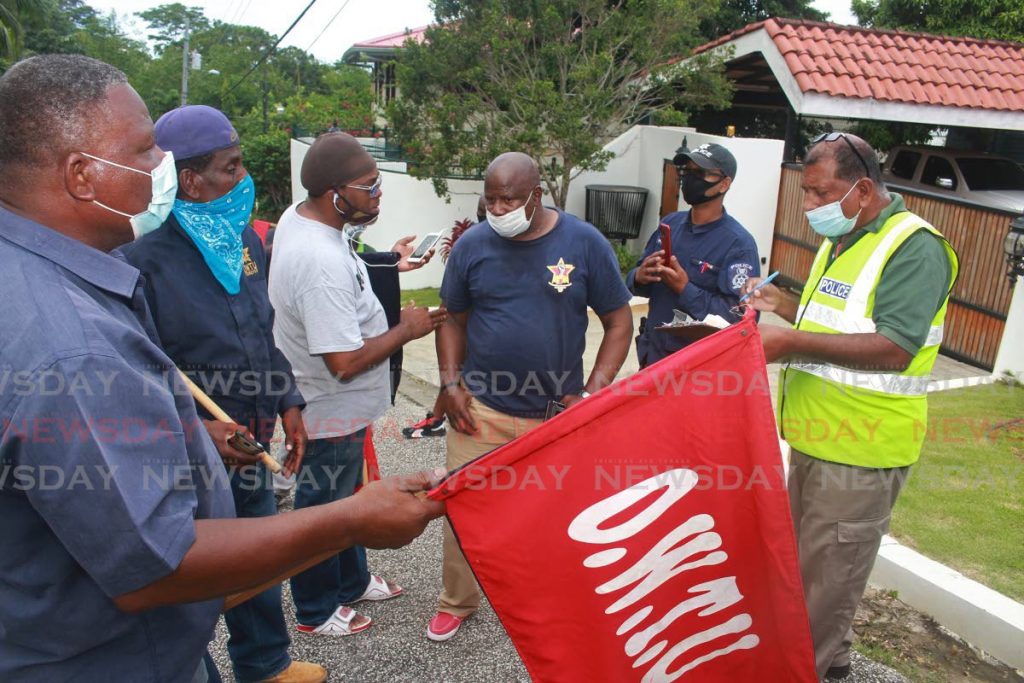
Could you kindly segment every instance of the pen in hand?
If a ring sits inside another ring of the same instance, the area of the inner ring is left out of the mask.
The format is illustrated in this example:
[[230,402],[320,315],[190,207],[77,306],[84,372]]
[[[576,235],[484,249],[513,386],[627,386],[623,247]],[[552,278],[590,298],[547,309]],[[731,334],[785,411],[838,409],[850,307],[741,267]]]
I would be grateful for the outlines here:
[[737,302],[741,304],[749,298],[754,293],[770,283],[778,276],[780,271],[775,271],[762,281],[753,289],[749,292],[741,297]]

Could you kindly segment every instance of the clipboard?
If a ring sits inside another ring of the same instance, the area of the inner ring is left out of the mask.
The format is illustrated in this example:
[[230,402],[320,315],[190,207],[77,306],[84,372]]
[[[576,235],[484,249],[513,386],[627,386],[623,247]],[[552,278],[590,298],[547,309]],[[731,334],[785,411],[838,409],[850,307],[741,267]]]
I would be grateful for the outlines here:
[[698,323],[699,324],[681,325],[664,325],[656,327],[656,330],[687,341],[697,341],[725,329],[706,324]]

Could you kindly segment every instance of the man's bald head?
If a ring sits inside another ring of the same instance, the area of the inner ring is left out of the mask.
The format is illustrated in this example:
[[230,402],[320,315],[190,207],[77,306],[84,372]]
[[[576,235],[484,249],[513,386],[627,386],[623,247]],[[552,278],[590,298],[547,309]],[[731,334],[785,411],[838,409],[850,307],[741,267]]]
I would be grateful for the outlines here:
[[25,171],[57,166],[68,154],[86,148],[105,126],[96,114],[106,100],[111,86],[128,83],[125,74],[113,66],[82,55],[51,54],[33,57],[17,63],[0,78],[0,167],[5,171],[0,176],[0,183],[7,183]]
[[493,182],[494,184],[527,191],[540,185],[540,176],[539,169],[533,158],[526,154],[519,152],[509,152],[498,155],[489,165],[485,174],[485,184]]
[[877,157],[871,146],[860,137],[847,133],[839,133],[835,140],[824,139],[810,148],[805,159],[805,166],[812,166],[820,163],[827,159],[834,161],[836,177],[850,183],[866,177],[884,191],[884,186]]

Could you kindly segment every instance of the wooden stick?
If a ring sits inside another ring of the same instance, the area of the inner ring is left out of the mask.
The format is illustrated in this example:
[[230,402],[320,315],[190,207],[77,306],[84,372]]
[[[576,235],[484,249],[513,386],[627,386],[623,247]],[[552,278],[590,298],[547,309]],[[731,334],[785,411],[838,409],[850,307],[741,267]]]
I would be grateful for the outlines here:
[[326,553],[316,556],[276,577],[272,580],[254,588],[229,595],[225,598],[223,609],[225,612],[249,600],[273,586],[277,585],[299,573],[316,565],[338,554],[339,550]]
[[[193,398],[209,412],[216,420],[227,423],[234,423],[235,421],[226,413],[189,378],[185,373],[178,369],[178,373],[188,388]],[[264,450],[259,456],[264,465],[274,473],[279,473],[282,469],[281,465]]]

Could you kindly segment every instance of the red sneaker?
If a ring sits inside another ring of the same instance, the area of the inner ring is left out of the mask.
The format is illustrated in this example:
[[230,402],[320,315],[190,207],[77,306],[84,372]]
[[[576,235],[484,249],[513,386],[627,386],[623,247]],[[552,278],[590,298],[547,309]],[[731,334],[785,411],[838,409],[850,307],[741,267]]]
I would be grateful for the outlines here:
[[438,642],[445,641],[451,638],[456,634],[465,618],[456,616],[445,612],[438,612],[430,621],[427,630],[427,635],[428,639]]

